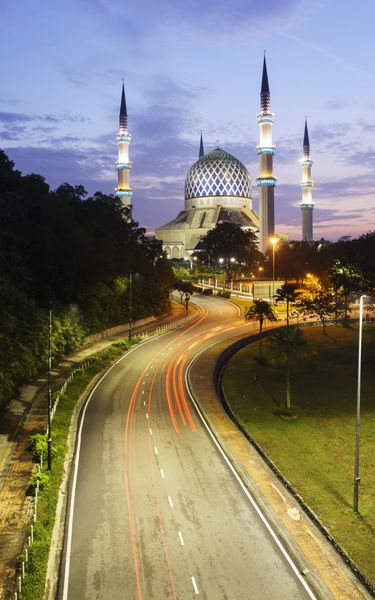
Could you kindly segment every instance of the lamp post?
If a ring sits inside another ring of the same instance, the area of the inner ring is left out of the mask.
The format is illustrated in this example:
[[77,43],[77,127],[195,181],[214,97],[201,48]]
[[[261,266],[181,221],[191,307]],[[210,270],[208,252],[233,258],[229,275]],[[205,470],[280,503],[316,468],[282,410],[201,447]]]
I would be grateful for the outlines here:
[[51,377],[52,355],[52,303],[50,303],[49,310],[49,332],[48,355],[48,390],[47,411],[48,415],[47,424],[47,467],[50,471],[52,467],[52,451],[51,428],[51,416],[52,400]]
[[274,304],[275,286],[275,247],[277,243],[278,239],[279,238],[273,237],[269,239],[272,245],[272,304]]
[[130,273],[129,278],[129,320],[128,339],[131,340],[132,338],[132,281],[133,277],[132,273]]
[[361,373],[362,351],[362,336],[363,314],[363,300],[366,295],[361,295],[359,304],[360,308],[359,315],[358,361],[357,384],[357,395],[356,418],[356,431],[355,454],[354,479],[354,499],[353,506],[355,514],[359,512],[359,486],[360,482],[359,467],[359,456],[360,434],[360,410],[361,388]]

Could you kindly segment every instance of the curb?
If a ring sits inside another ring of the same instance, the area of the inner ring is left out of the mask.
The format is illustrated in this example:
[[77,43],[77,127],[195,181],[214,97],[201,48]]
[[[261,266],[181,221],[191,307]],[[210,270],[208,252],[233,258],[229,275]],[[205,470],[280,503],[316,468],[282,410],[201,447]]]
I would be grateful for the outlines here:
[[[228,404],[222,385],[223,377],[228,360],[244,347],[258,340],[259,334],[242,339],[224,350],[219,357],[216,364],[213,375],[213,380],[216,393],[226,412],[233,422],[285,487],[302,508],[305,513],[314,523],[344,561],[358,580],[363,585],[373,598],[375,598],[375,588],[341,546],[333,537],[311,508],[307,505],[303,499],[295,490],[291,484],[283,475],[273,462],[263,450],[261,446],[257,443],[238,421],[235,415]],[[264,336],[270,333],[264,332]]]

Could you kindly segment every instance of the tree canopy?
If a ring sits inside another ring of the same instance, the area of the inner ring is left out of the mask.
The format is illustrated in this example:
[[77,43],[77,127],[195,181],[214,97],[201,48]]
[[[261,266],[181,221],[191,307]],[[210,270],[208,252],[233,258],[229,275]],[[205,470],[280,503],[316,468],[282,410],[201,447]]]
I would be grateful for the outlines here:
[[[65,183],[52,192],[42,176],[34,174],[24,176],[14,168],[14,164],[0,149],[0,299],[2,310],[0,325],[0,354],[2,358],[0,382],[0,398],[9,397],[22,376],[26,378],[38,371],[46,362],[47,333],[46,322],[49,303],[53,303],[55,356],[72,350],[80,344],[85,334],[127,321],[129,310],[129,276],[135,274],[133,290],[134,319],[168,310],[169,293],[173,280],[172,270],[163,255],[161,243],[147,237],[144,229],[131,219],[128,211],[117,198],[97,192],[89,198],[83,186]],[[78,306],[78,313],[69,309],[71,305]]]
[[215,228],[209,230],[199,243],[198,248],[194,255],[201,264],[211,267],[222,267],[225,271],[229,280],[232,274],[240,271],[244,269],[252,269],[258,263],[261,258],[261,254],[257,248],[257,238],[255,233],[251,230],[246,231],[234,223],[228,222],[222,222],[217,224]]

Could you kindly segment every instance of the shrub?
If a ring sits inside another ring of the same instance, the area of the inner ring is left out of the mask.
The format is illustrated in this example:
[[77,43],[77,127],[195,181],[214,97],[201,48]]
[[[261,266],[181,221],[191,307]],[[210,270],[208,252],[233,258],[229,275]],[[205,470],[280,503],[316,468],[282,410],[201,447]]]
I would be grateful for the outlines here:
[[217,296],[220,297],[228,299],[231,297],[231,292],[228,290],[221,290],[223,291],[218,291]]
[[39,483],[39,490],[42,490],[48,486],[50,479],[50,477],[48,473],[44,472],[36,472],[32,477],[29,483],[28,489],[27,490],[27,494],[30,495],[34,495],[37,487],[38,481]]
[[[39,460],[41,459],[45,460],[47,458],[48,446],[47,434],[39,434],[41,433],[30,436],[30,441],[28,447],[35,459]],[[57,451],[53,444],[51,448],[51,453],[52,457],[56,456]]]
[[209,288],[205,289],[203,289],[203,295],[212,295],[213,293],[213,289]]

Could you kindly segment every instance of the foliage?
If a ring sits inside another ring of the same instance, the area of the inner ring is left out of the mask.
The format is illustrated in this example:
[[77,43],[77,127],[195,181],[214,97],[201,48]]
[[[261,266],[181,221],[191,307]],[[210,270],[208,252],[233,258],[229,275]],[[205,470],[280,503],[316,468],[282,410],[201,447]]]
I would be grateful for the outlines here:
[[[65,394],[60,397],[60,402],[53,421],[53,442],[59,447],[59,452],[52,464],[52,470],[48,473],[49,481],[39,495],[38,500],[38,517],[34,525],[34,542],[30,548],[27,574],[23,584],[22,595],[22,600],[31,600],[44,597],[46,573],[49,553],[56,513],[57,501],[64,472],[64,464],[72,413],[78,400],[93,377],[107,367],[127,349],[139,342],[139,337],[131,340],[119,340],[95,357],[84,371],[77,371],[75,377],[68,386]],[[46,475],[46,471],[42,471],[39,476]]]
[[227,299],[229,299],[231,296],[231,292],[228,290],[220,290],[217,292],[217,296],[220,297]]
[[337,315],[337,302],[334,293],[327,291],[323,291],[319,290],[313,294],[301,297],[299,301],[298,306],[300,313],[306,317],[319,319],[323,327],[323,332],[325,335],[326,331],[327,321],[331,319]]
[[194,255],[198,262],[207,267],[218,267],[222,264],[228,280],[232,278],[233,273],[240,272],[244,269],[248,270],[254,267],[260,259],[261,255],[257,249],[257,239],[255,233],[251,230],[245,231],[239,226],[230,222],[222,222],[217,224],[215,228],[211,229],[202,239],[199,244],[199,249]]
[[255,299],[252,306],[248,307],[244,315],[245,319],[250,320],[255,320],[259,322],[259,340],[260,358],[262,358],[262,340],[263,326],[265,321],[273,322],[277,321],[277,316],[271,305],[266,301],[258,299]]
[[291,303],[295,303],[300,296],[301,292],[297,291],[297,285],[285,283],[278,289],[276,293],[274,298],[276,302],[286,302],[287,326],[289,326],[289,307]]
[[267,341],[271,355],[276,363],[280,363],[285,366],[286,378],[286,408],[289,412],[291,408],[291,378],[292,370],[298,360],[306,356],[308,351],[306,347],[307,342],[301,329],[297,327],[287,327],[271,333]]
[[348,300],[350,292],[360,290],[363,279],[363,276],[359,268],[355,265],[351,263],[344,264],[340,259],[335,259],[328,273],[328,277],[336,293],[341,293],[343,297],[345,316],[347,318],[349,309]]
[[29,483],[28,489],[27,490],[27,494],[30,495],[34,495],[36,490],[39,484],[39,490],[43,490],[44,489],[48,486],[50,481],[50,477],[48,473],[47,472],[39,471],[33,475]]
[[[48,445],[48,441],[47,434],[42,434],[38,433],[30,436],[30,440],[28,448],[37,460],[43,459],[43,462],[47,457]],[[53,444],[51,447],[51,453],[52,457],[55,457],[57,453],[57,448]]]
[[126,322],[129,318],[129,278],[133,274],[133,319],[162,314],[169,309],[169,292],[172,286],[173,274],[171,267],[163,255],[161,242],[147,237],[144,230],[134,221],[118,199],[98,192],[90,198],[82,186],[73,186],[65,183],[52,192],[43,177],[34,174],[23,176],[0,150],[0,304],[2,308],[0,319],[0,403],[12,397],[20,383],[47,368],[48,330],[48,312],[51,301],[53,308],[52,339],[53,360],[77,349],[88,333]]
[[188,281],[179,279],[175,279],[173,286],[173,288],[179,292],[180,294],[180,298],[181,304],[183,301],[184,296],[186,300],[188,296],[190,299],[190,295],[194,293],[194,286],[191,281]]

